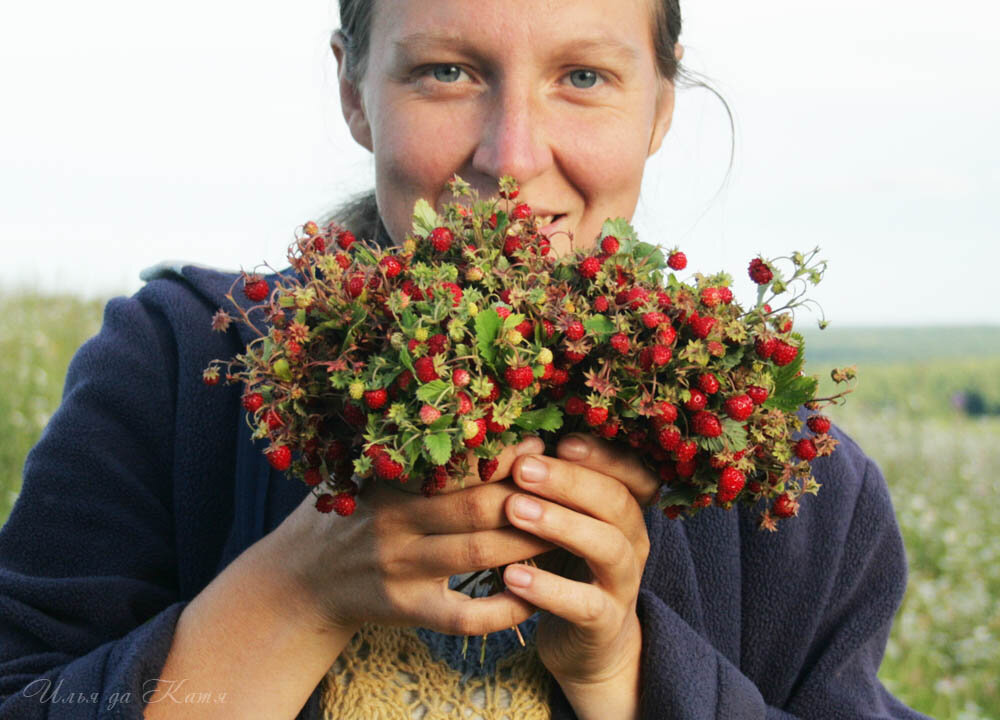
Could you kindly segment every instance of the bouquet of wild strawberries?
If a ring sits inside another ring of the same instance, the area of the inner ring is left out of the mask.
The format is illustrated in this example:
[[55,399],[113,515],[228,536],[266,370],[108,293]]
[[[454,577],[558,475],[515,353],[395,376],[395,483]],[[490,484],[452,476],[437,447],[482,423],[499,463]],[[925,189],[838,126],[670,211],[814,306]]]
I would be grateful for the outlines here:
[[[792,274],[785,279],[774,262],[754,258],[748,272],[759,288],[756,305],[747,311],[734,301],[728,274],[698,275],[684,283],[671,272],[685,269],[686,257],[640,241],[624,219],[606,221],[596,247],[557,259],[511,177],[501,179],[499,197],[482,200],[457,175],[448,185],[455,200],[439,215],[425,200],[416,203],[412,231],[400,247],[381,248],[358,240],[347,230],[307,223],[289,251],[290,269],[271,288],[262,276],[242,274],[243,291],[263,314],[258,324],[228,295],[241,318],[260,335],[229,363],[214,362],[204,373],[205,380],[244,383],[243,403],[256,439],[268,438],[267,461],[315,488],[317,509],[348,516],[355,508],[356,476],[416,484],[429,495],[474,473],[485,482],[495,473],[499,451],[527,435],[587,431],[636,450],[663,482],[658,502],[668,517],[691,515],[707,505],[764,504],[759,526],[774,531],[778,519],[796,515],[800,496],[818,491],[809,462],[834,451],[829,418],[812,413],[802,434],[801,405],[813,411],[846,395],[816,399],[817,379],[802,375],[803,338],[792,330],[794,308],[804,303],[799,286],[818,282],[826,266],[813,253],[788,257]],[[212,323],[224,331],[234,318],[220,309]],[[854,369],[833,371],[837,382],[853,379]],[[792,299],[776,310],[768,304],[786,293]]]

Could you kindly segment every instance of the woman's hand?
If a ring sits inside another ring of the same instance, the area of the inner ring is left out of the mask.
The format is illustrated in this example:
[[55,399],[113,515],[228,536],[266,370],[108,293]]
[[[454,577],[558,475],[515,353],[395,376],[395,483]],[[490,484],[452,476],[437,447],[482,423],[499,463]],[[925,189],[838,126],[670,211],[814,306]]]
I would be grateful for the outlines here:
[[493,481],[483,484],[474,476],[466,479],[466,490],[427,497],[395,489],[379,481],[366,483],[359,495],[357,510],[349,517],[318,513],[311,494],[275,529],[272,547],[304,600],[303,604],[318,620],[321,627],[353,633],[363,622],[424,627],[455,635],[478,635],[508,628],[529,618],[535,609],[528,601],[508,591],[485,598],[472,598],[448,588],[448,577],[469,571],[487,569],[521,561],[553,549],[552,543],[511,526],[504,513],[505,501],[518,490],[508,477],[511,464],[519,454],[544,451],[544,444],[536,437],[502,451]]
[[559,442],[556,458],[526,454],[514,460],[513,476],[517,485],[528,493],[511,496],[505,506],[512,525],[561,547],[573,555],[568,578],[543,569],[519,564],[507,566],[503,577],[509,590],[546,612],[540,620],[536,635],[539,657],[558,682],[580,716],[631,716],[637,708],[642,632],[635,610],[639,587],[650,545],[640,505],[652,501],[660,484],[636,457],[613,448],[611,444],[586,435],[569,435]]

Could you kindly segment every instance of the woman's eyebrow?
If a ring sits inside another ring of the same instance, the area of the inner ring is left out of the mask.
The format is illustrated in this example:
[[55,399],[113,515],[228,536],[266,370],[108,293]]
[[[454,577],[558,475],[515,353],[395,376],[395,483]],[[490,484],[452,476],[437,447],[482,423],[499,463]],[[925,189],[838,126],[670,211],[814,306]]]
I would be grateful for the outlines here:
[[[461,35],[443,32],[427,32],[422,31],[409,34],[392,42],[396,57],[408,57],[415,53],[432,49],[449,49],[469,55],[482,58],[484,54],[481,49],[468,42],[468,38]],[[634,45],[611,36],[564,40],[547,48],[548,54],[555,57],[568,54],[609,54],[631,63],[638,61],[640,53]]]

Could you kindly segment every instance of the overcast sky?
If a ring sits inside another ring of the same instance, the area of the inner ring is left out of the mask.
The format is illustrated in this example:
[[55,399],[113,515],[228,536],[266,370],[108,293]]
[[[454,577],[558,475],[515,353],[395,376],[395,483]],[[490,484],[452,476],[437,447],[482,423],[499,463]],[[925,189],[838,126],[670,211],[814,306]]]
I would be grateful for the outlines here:
[[[796,0],[690,0],[682,4],[687,66],[710,77],[736,112],[736,165],[720,193],[729,156],[729,131],[721,104],[702,89],[680,91],[673,128],[661,152],[649,162],[636,224],[644,239],[685,248],[692,267],[710,273],[724,268],[743,279],[748,258],[820,246],[831,267],[816,294],[834,324],[1000,323],[994,291],[1000,255],[1000,45],[995,40],[1000,6],[980,0],[844,0],[834,4]],[[0,238],[4,250],[0,281],[6,290],[20,286],[104,296],[138,289],[140,269],[167,258],[229,268],[281,261],[294,227],[373,182],[370,156],[352,142],[340,115],[328,35],[338,25],[335,1],[300,0],[295,3],[175,0],[171,3],[35,1],[0,8]],[[740,281],[738,296],[749,300],[749,281]]]

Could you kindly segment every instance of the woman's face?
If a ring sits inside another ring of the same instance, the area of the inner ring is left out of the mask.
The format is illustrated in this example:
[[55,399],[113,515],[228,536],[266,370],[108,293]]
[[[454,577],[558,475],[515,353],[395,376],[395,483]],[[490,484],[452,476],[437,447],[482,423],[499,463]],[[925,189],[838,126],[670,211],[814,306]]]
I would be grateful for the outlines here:
[[520,197],[540,216],[556,216],[543,230],[560,254],[570,249],[565,230],[573,232],[575,248],[592,246],[606,217],[632,217],[638,198],[645,161],[657,149],[669,126],[673,108],[673,86],[658,75],[655,64],[650,0],[422,0],[376,0],[367,69],[359,90],[351,86],[344,71],[343,48],[335,40],[344,112],[354,138],[374,154],[378,206],[393,241],[400,243],[410,228],[413,205],[421,196],[439,207],[451,199],[443,186],[455,172],[486,196],[496,195],[498,177],[511,174],[520,182]]

